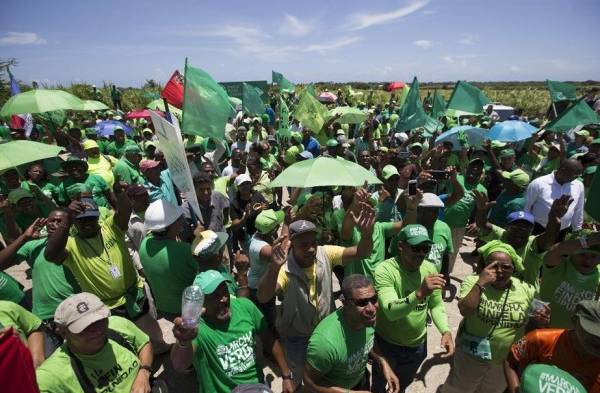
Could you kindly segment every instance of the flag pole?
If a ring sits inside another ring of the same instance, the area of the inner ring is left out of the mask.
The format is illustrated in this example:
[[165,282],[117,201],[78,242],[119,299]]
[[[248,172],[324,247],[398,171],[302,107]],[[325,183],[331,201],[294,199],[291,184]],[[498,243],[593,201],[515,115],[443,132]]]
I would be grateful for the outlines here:
[[[181,124],[181,128],[183,128],[185,115],[185,99],[186,95],[187,77],[187,73],[188,59],[186,56],[185,60],[184,71],[184,83],[183,102],[182,107]],[[182,134],[184,133],[182,129]]]

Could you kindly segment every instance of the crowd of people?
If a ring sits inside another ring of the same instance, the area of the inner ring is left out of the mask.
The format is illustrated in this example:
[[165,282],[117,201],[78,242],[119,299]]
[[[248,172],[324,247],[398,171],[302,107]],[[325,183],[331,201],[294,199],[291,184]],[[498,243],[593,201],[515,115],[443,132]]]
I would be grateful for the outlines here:
[[[319,129],[310,129],[293,117],[282,133],[278,95],[258,117],[240,111],[226,125],[224,140],[185,134],[184,143],[197,201],[187,201],[174,182],[152,124],[144,120],[131,122],[132,135],[117,127],[111,137],[100,137],[93,126],[103,119],[122,121],[123,112],[71,113],[65,126],[51,132],[42,121],[31,130],[1,128],[4,140],[30,140],[62,146],[67,154],[2,171],[0,183],[0,385],[5,392],[166,392],[169,385],[152,366],[161,355],[182,375],[195,373],[200,391],[210,393],[269,391],[262,371],[266,363],[282,377],[282,392],[405,392],[428,355],[428,330],[435,328],[441,334],[442,359],[452,365],[447,379],[438,381],[440,393],[600,392],[600,231],[584,207],[600,157],[600,125],[594,123],[562,134],[544,130],[544,119],[529,120],[518,110],[510,119],[528,122],[540,130],[528,139],[512,143],[490,140],[478,146],[463,138],[436,144],[436,136],[458,124],[488,129],[501,119],[490,104],[479,116],[442,117],[443,128],[431,133],[422,128],[396,132],[399,107],[393,98],[386,104],[351,103],[340,92],[334,106],[354,105],[365,112],[366,121],[345,125],[334,115]],[[270,187],[270,183],[289,166],[320,157],[352,161],[382,181],[362,186]],[[182,321],[182,294],[188,286],[198,286],[204,295],[203,313],[196,327]],[[25,261],[32,288],[28,292],[6,269]],[[474,272],[460,281],[452,273],[461,251]],[[446,309],[455,296],[462,319],[459,326],[451,326]],[[171,321],[175,343],[166,342],[158,320]],[[288,105],[294,109],[294,96],[285,95]],[[476,247],[465,253],[466,242]]]

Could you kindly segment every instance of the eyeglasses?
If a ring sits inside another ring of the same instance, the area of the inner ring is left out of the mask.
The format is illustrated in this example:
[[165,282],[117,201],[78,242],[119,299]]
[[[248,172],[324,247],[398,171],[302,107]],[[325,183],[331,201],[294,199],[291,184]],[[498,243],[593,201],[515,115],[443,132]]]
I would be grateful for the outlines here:
[[373,297],[369,298],[355,299],[351,299],[351,300],[356,306],[361,307],[366,307],[369,303],[373,305],[377,305],[378,300],[378,296],[374,295]]

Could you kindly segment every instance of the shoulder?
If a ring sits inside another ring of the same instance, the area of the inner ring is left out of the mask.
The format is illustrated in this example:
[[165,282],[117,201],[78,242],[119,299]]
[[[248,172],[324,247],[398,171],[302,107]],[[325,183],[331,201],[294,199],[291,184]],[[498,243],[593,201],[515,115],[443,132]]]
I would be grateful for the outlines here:
[[395,271],[397,271],[397,266],[396,268],[397,263],[395,259],[396,258],[390,258],[381,262],[376,266],[374,274],[374,277],[377,282],[377,277],[383,277],[388,276]]
[[527,302],[531,301],[531,299],[534,295],[536,290],[534,286],[523,281],[515,277],[511,278],[514,291],[522,293],[518,296],[525,295],[526,297],[522,299]]
[[76,386],[77,380],[72,370],[71,363],[69,356],[65,353],[64,349],[60,347],[36,369],[36,379],[41,392],[64,392],[67,386]]
[[132,322],[124,318],[116,316],[109,316],[109,328],[119,333],[138,350],[144,345],[149,342],[149,337]]

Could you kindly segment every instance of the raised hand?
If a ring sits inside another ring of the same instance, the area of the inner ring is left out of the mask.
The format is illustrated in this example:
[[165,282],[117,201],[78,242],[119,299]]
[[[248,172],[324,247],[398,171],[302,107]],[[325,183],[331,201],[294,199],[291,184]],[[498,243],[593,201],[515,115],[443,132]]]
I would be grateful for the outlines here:
[[271,256],[272,262],[277,264],[277,265],[281,266],[286,263],[289,250],[290,246],[290,241],[287,235],[285,235],[277,239],[276,239],[272,246],[272,252]]
[[375,221],[376,215],[375,209],[369,204],[365,202],[361,202],[359,207],[360,211],[358,216],[353,212],[355,211],[350,211],[355,224],[362,236],[371,232],[372,232]]
[[190,343],[197,335],[198,327],[191,328],[187,328],[184,326],[183,321],[181,317],[177,317],[174,321],[173,330],[172,329],[174,336],[180,343],[185,344]]
[[440,290],[444,288],[446,284],[446,280],[442,274],[433,274],[424,278],[420,287],[416,293],[417,297],[422,300],[429,295],[436,289],[440,289]]
[[38,218],[24,231],[23,235],[28,239],[38,239],[40,236],[40,230],[45,226],[47,222],[47,218]]
[[561,219],[567,212],[570,205],[573,201],[570,195],[563,195],[553,201],[549,214],[549,217],[553,217],[559,219]]
[[489,202],[486,194],[482,192],[477,190],[473,190],[472,192],[476,205],[477,210],[485,211],[489,210],[492,206],[494,206],[496,202],[495,201]]
[[406,198],[406,206],[407,210],[416,210],[423,197],[423,192],[418,187],[415,195],[407,195]]
[[496,267],[499,263],[499,261],[494,261],[485,267],[479,275],[479,278],[478,283],[483,286],[495,282],[497,277]]
[[235,253],[234,258],[234,265],[238,274],[242,274],[243,275],[247,273],[250,267],[250,262],[248,256],[244,253],[239,250]]

